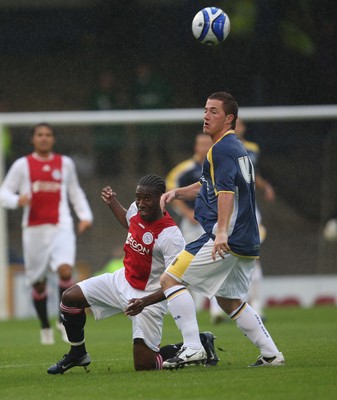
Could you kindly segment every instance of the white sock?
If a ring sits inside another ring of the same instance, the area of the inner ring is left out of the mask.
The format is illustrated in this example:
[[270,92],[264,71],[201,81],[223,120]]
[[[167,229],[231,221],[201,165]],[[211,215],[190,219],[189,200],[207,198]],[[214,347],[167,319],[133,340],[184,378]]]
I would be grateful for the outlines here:
[[271,337],[269,333],[266,329],[260,317],[250,305],[244,302],[242,306],[241,306],[230,315],[231,318],[236,321],[238,327],[248,338],[254,345],[260,349],[261,355],[268,358],[274,356],[279,353],[279,351]]
[[163,292],[168,300],[168,308],[175,321],[178,328],[181,332],[183,337],[183,345],[195,350],[199,350],[202,346],[199,335],[199,330],[196,315],[195,305],[191,295],[183,285],[176,285]]

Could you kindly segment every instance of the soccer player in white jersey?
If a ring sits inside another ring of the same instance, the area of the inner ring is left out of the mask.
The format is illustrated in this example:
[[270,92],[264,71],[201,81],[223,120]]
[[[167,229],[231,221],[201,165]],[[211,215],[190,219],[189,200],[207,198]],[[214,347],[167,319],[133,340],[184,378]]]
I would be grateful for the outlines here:
[[[31,138],[34,149],[33,153],[19,159],[15,161],[9,170],[0,188],[0,201],[3,206],[10,209],[23,208],[22,233],[25,270],[28,283],[32,286],[33,303],[40,321],[41,327],[40,336],[41,344],[54,344],[54,337],[47,312],[47,299],[46,280],[49,267],[59,275],[59,291],[61,296],[64,290],[73,284],[72,271],[75,262],[76,242],[69,200],[79,220],[78,227],[78,234],[82,233],[92,225],[93,218],[91,210],[85,195],[79,184],[74,163],[69,157],[54,153],[53,148],[55,141],[53,128],[48,123],[40,123],[33,128]],[[68,341],[63,326],[58,320],[56,326],[61,331],[63,340]]]
[[[125,311],[134,298],[149,296],[155,304],[148,307],[139,315],[132,317],[133,347],[134,369],[139,370],[161,369],[164,358],[174,355],[178,349],[173,344],[160,349],[160,344],[162,335],[163,319],[167,309],[165,297],[160,289],[160,276],[173,260],[184,248],[185,242],[179,229],[169,214],[161,210],[160,199],[166,188],[164,179],[155,175],[147,175],[141,179],[136,189],[136,198],[127,211],[118,201],[115,192],[108,186],[103,189],[101,195],[103,200],[110,208],[118,221],[128,232],[124,247],[124,267],[112,273],[103,274],[83,281],[66,290],[63,294],[60,307],[65,327],[71,347],[69,353],[48,369],[48,374],[62,374],[69,369],[76,366],[86,367],[92,361],[85,348],[84,328],[86,320],[85,308],[90,307],[96,320],[109,317]],[[213,350],[213,336],[209,332],[200,334],[207,348]]]
[[162,196],[161,203],[162,207],[176,199],[196,199],[195,216],[203,227],[206,233],[193,242],[189,243],[162,275],[161,284],[168,302],[168,308],[183,336],[184,342],[176,356],[163,362],[163,368],[175,368],[202,361],[206,356],[198,334],[198,327],[193,299],[184,285],[188,284],[210,298],[215,295],[220,306],[236,322],[238,327],[260,351],[259,359],[251,366],[275,366],[284,365],[285,361],[265,327],[260,317],[250,305],[242,300],[246,297],[250,284],[256,259],[258,258],[260,243],[255,211],[255,181],[253,165],[244,147],[234,132],[238,109],[237,103],[230,93],[218,92],[207,98],[204,114],[203,132],[212,137],[213,145],[209,151],[203,165],[203,172],[199,182],[186,187],[173,189]]

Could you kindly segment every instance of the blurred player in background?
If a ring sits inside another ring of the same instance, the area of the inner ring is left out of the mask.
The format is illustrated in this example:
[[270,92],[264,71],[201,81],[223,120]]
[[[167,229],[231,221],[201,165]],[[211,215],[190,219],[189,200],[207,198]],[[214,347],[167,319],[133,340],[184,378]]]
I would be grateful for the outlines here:
[[244,145],[251,159],[256,170],[256,175],[255,179],[256,189],[260,191],[263,195],[265,200],[270,201],[275,201],[275,193],[273,188],[269,182],[260,175],[258,168],[258,160],[260,153],[260,149],[257,143],[252,142],[245,139],[246,129],[246,125],[242,119],[238,118],[236,124],[235,132],[236,134]]
[[[167,190],[170,190],[179,187],[187,186],[198,181],[202,173],[202,165],[208,151],[212,145],[212,141],[209,136],[201,132],[195,136],[194,153],[192,157],[176,165],[168,174],[166,178]],[[180,200],[176,199],[172,204],[173,209],[178,215],[180,219],[179,226],[185,239],[186,243],[190,243],[205,232],[199,222],[194,217],[194,210],[195,200]],[[191,291],[195,302],[197,311],[201,310],[205,306],[206,298],[199,293],[194,291]]]
[[[34,149],[33,153],[16,160],[9,170],[0,189],[0,201],[3,206],[10,209],[23,208],[22,233],[24,260],[25,270],[28,283],[32,286],[33,303],[41,324],[40,339],[42,345],[54,344],[54,336],[48,316],[47,307],[47,291],[46,287],[48,267],[59,275],[59,292],[61,297],[64,290],[73,284],[72,273],[76,255],[76,240],[70,208],[70,202],[79,220],[77,233],[81,234],[92,225],[93,218],[91,210],[85,195],[79,184],[74,163],[69,157],[54,153],[53,149],[55,142],[54,130],[48,123],[40,123],[33,128],[31,138]],[[63,326],[58,320],[55,326],[61,331],[63,340],[68,341]]]
[[[256,190],[260,192],[265,200],[272,203],[275,199],[275,192],[271,184],[265,179],[264,179],[259,171],[258,164],[258,160],[260,153],[260,149],[258,144],[254,142],[248,141],[245,138],[247,128],[246,125],[242,119],[238,118],[236,122],[235,132],[236,134],[243,144],[249,156],[253,163],[255,170],[255,184]],[[263,276],[260,260],[257,260],[253,275],[252,281],[247,300],[249,303],[263,319],[265,319],[263,310],[263,306],[261,296],[261,287]],[[222,309],[217,303],[214,297],[210,302],[210,306],[211,322],[214,324],[221,322],[225,320],[225,315]],[[262,223],[262,216],[257,206],[256,208],[256,213],[260,236],[261,244],[266,239],[266,229]]]
[[[208,151],[212,145],[212,141],[210,137],[203,133],[199,133],[195,138],[194,149],[194,153],[192,157],[176,165],[168,174],[166,178],[167,190],[170,190],[178,187],[187,186],[198,181],[202,173],[202,165]],[[199,222],[194,219],[194,210],[195,200],[189,200],[185,201],[181,200],[175,200],[172,204],[175,210],[181,219],[179,225],[185,239],[186,243],[189,243],[201,235],[204,231]]]
[[[162,302],[165,298],[160,288],[159,278],[164,270],[183,249],[185,242],[179,229],[169,214],[160,209],[160,198],[166,189],[165,182],[161,177],[154,175],[147,175],[140,180],[136,189],[136,198],[127,211],[118,201],[115,192],[108,186],[103,189],[101,195],[103,200],[109,207],[118,221],[129,232],[124,246],[124,267],[112,273],[107,273],[83,281],[73,286],[64,292],[60,307],[63,316],[63,320],[71,347],[69,352],[58,362],[48,369],[48,374],[62,374],[69,369],[76,366],[86,367],[91,361],[85,345],[84,328],[86,320],[85,308],[90,307],[96,320],[106,318],[124,312],[133,298],[143,297],[147,294],[156,304],[149,306],[141,313],[131,318],[132,322],[133,350],[134,366],[135,370],[146,370],[161,369],[163,358],[171,356],[178,350],[173,344],[160,349],[163,323],[163,318],[167,310],[166,302]],[[211,340],[212,347],[214,339],[207,334],[203,336]]]

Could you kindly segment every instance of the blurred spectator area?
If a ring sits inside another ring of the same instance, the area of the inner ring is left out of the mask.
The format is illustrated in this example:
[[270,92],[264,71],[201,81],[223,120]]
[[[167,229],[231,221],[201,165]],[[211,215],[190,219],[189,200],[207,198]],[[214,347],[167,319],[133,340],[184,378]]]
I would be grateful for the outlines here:
[[[136,1],[126,10],[124,1],[36,1],[1,0],[0,8],[0,88],[7,96],[10,112],[88,110],[88,99],[102,70],[113,70],[118,76],[127,94],[134,78],[136,64],[147,61],[170,82],[174,93],[173,106],[179,108],[198,107],[202,108],[207,95],[217,90],[227,90],[233,93],[240,106],[310,104],[335,103],[336,81],[326,84],[327,78],[321,74],[320,57],[305,58],[286,49],[280,43],[271,45],[277,50],[277,54],[266,52],[263,56],[263,76],[256,72],[256,57],[261,55],[253,49],[261,43],[241,40],[232,33],[224,45],[212,49],[203,47],[192,38],[189,21],[204,2],[174,1],[174,7],[162,0],[155,3],[167,8],[154,7],[154,1]],[[330,218],[337,216],[337,178],[336,174],[337,128],[335,121],[254,123],[248,121],[247,139],[259,143],[261,149],[260,166],[262,174],[270,181],[276,190],[277,200],[272,206],[259,201],[268,236],[262,247],[261,260],[265,275],[330,273],[335,271],[337,245],[323,241],[321,233],[325,222]],[[95,215],[95,224],[91,232],[78,239],[78,258],[86,261],[94,272],[102,268],[110,257],[112,248],[124,242],[126,233],[118,224],[100,199],[101,188],[109,184],[116,190],[122,203],[127,206],[133,201],[135,186],[141,175],[134,164],[137,153],[136,127],[128,126],[126,144],[121,153],[122,173],[118,178],[112,175],[97,176],[93,151],[92,127],[63,127],[57,127],[57,150],[73,157],[78,168],[81,182],[87,194]],[[157,152],[147,152],[143,156],[150,160],[147,173],[155,173],[165,176],[172,166],[192,155],[190,151],[196,132],[200,129],[201,123],[192,125],[169,125],[170,139],[168,143],[172,165],[165,165]],[[8,211],[10,251],[14,258],[21,257],[20,212]],[[11,128],[12,142],[12,156],[18,157],[30,151],[29,127]],[[331,65],[336,66],[334,52],[329,52]],[[235,63],[235,68],[225,60],[229,58],[241,61]],[[130,97],[125,108],[132,108],[133,101]],[[279,40],[271,35],[271,40]]]

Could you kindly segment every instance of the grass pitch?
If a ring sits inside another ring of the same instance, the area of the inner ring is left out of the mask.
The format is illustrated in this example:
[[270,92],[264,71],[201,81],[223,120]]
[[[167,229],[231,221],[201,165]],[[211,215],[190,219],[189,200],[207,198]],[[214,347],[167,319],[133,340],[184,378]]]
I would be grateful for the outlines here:
[[[132,353],[131,326],[130,321],[122,315],[95,322],[90,314],[87,319],[86,332],[86,345],[92,359],[89,374],[82,368],[77,367],[68,371],[63,375],[52,376],[47,374],[47,368],[62,357],[69,350],[56,331],[56,344],[52,346],[40,346],[39,341],[39,329],[37,320],[13,321],[0,322],[0,400],[13,399],[17,400],[64,399],[143,399],[147,400],[162,399],[203,399],[254,400],[259,399],[292,400],[337,399],[337,307],[319,307],[309,309],[293,308],[268,309],[266,326],[286,359],[286,366],[275,368],[247,368],[247,365],[255,361],[259,353],[236,327],[235,323],[230,322],[215,326],[210,325],[208,312],[198,313],[200,331],[211,330],[217,337],[215,344],[224,350],[217,352],[221,360],[216,367],[190,367],[179,370],[163,371],[135,372],[133,368]],[[163,344],[179,342],[181,337],[170,315],[165,320]]]

